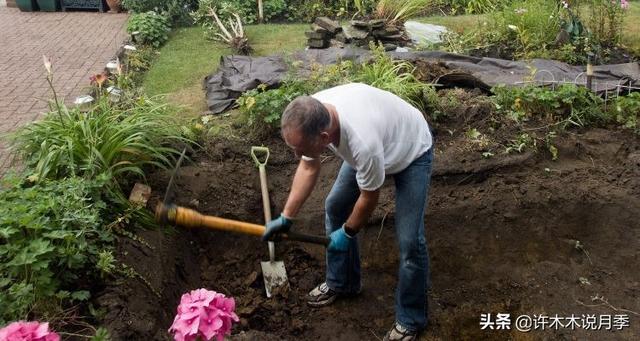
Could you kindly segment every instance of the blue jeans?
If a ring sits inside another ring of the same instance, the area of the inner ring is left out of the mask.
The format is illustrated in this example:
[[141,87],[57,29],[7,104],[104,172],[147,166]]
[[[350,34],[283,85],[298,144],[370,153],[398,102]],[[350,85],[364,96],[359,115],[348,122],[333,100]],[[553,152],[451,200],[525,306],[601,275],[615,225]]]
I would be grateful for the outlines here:
[[[425,328],[427,323],[427,293],[429,277],[429,261],[425,235],[424,218],[431,176],[433,157],[433,147],[402,171],[393,175],[396,188],[396,206],[395,225],[400,254],[399,272],[395,303],[396,321],[405,328],[415,331]],[[341,227],[349,216],[360,193],[356,180],[356,171],[345,162],[341,167],[336,180],[326,200],[326,213],[325,226],[327,235]],[[361,288],[359,251],[357,237],[353,237],[348,252],[339,252],[327,251],[327,268],[326,281],[329,288],[341,294],[353,294],[358,292]]]

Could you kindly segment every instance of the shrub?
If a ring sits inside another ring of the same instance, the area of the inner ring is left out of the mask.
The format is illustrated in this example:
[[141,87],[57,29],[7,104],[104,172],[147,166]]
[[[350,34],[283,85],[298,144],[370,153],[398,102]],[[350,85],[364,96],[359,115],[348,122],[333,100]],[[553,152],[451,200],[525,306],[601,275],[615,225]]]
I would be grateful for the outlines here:
[[198,8],[198,0],[171,0],[167,1],[161,0],[123,0],[122,3],[123,7],[134,13],[145,13],[151,11],[165,15],[173,25],[177,26],[185,26],[193,24],[193,21],[189,14]]
[[97,279],[96,265],[99,253],[113,248],[113,233],[103,227],[105,222],[102,217],[110,210],[101,195],[101,188],[109,181],[108,176],[99,176],[92,180],[74,177],[56,181],[44,181],[34,185],[15,178],[5,179],[7,187],[0,192],[0,222],[0,308],[0,326],[11,320],[25,319],[31,314],[41,314],[55,310],[67,302],[89,299],[88,289],[92,286],[92,279]]
[[144,13],[150,11],[159,11],[164,8],[166,1],[162,0],[122,0],[122,6],[126,9],[132,12],[137,13]]
[[161,13],[169,19],[173,26],[190,26],[194,24],[194,20],[190,15],[190,13],[198,9],[198,0],[171,0],[163,3],[167,3],[161,12]]
[[130,34],[134,34],[134,40],[137,42],[158,47],[167,41],[170,28],[168,19],[164,16],[150,10],[149,12],[133,14],[129,19],[127,26],[127,30]]

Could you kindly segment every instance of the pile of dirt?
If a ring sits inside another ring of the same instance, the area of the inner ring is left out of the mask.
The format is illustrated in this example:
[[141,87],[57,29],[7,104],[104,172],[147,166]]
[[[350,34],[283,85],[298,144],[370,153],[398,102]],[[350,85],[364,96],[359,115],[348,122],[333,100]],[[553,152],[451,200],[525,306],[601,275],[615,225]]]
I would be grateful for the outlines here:
[[[560,134],[555,140],[559,158],[554,162],[546,152],[499,153],[487,159],[465,133],[471,123],[480,127],[489,114],[480,111],[474,115],[461,107],[456,117],[434,125],[436,140],[435,167],[425,223],[431,263],[431,286],[429,294],[429,327],[420,338],[426,340],[475,339],[632,339],[640,333],[636,312],[640,311],[640,247],[640,145],[638,137],[626,132],[595,129]],[[324,278],[324,250],[317,246],[285,242],[276,244],[277,259],[285,261],[291,289],[268,300],[265,296],[259,262],[268,258],[267,247],[258,238],[207,230],[144,231],[140,237],[150,245],[130,241],[120,245],[121,258],[141,275],[110,286],[96,302],[109,311],[103,321],[117,340],[166,340],[181,293],[203,287],[235,297],[241,322],[233,328],[234,340],[379,340],[394,321],[394,290],[397,278],[398,253],[394,238],[393,182],[384,186],[378,207],[360,236],[364,292],[359,296],[318,310],[305,306],[305,294]],[[251,160],[249,142],[217,140],[193,157],[193,163],[183,166],[177,184],[177,203],[211,215],[259,223],[263,218],[258,172]],[[482,313],[510,313],[513,321],[517,315],[629,314],[631,326],[617,331],[570,329],[535,331],[526,334],[514,330],[481,330],[479,324]],[[280,138],[263,141],[272,151],[267,169],[274,214],[281,212],[297,162]],[[308,233],[323,234],[324,202],[341,161],[327,153],[317,187],[300,214],[295,228]],[[155,192],[149,207],[159,201],[170,173],[160,172],[148,178]],[[490,132],[491,121],[486,123],[487,137],[494,142],[506,138]],[[482,100],[477,93],[465,93],[467,104]],[[612,306],[606,305],[595,297],[603,297]]]

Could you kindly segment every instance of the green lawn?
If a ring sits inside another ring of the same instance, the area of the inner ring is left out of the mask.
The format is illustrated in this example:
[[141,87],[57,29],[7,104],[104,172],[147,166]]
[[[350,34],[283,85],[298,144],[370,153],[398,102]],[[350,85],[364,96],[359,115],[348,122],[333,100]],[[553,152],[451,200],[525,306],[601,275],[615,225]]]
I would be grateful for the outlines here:
[[625,17],[623,25],[624,27],[623,32],[623,36],[622,40],[624,44],[632,50],[636,55],[640,55],[640,1],[631,1]]
[[[231,50],[222,44],[205,39],[201,27],[180,28],[173,32],[171,38],[160,50],[160,55],[144,78],[143,86],[149,95],[167,94],[170,102],[184,106],[187,114],[198,114],[207,110],[206,105],[201,87],[203,78],[214,71],[217,67],[221,56],[231,54]],[[267,25],[252,25],[245,28],[251,43],[255,50],[254,55],[265,55],[305,48],[305,37],[303,33],[309,24],[292,24],[280,25],[271,24]]]
[[[217,67],[221,56],[231,54],[230,50],[222,44],[206,40],[200,27],[180,28],[173,32],[167,44],[160,49],[160,55],[146,75],[143,85],[149,95],[166,94],[172,104],[184,105],[186,115],[197,115],[207,110],[203,92],[201,88],[203,78],[214,71]],[[269,24],[265,25],[250,25],[245,28],[251,44],[255,50],[254,55],[266,55],[305,48],[305,40],[304,31],[308,29],[309,24]],[[626,14],[623,33],[623,43],[636,53],[640,54],[640,18],[640,1],[635,0],[630,3],[630,7]],[[470,29],[482,24],[486,17],[485,15],[463,15],[459,16],[437,16],[416,18],[417,21],[445,26],[458,32]]]

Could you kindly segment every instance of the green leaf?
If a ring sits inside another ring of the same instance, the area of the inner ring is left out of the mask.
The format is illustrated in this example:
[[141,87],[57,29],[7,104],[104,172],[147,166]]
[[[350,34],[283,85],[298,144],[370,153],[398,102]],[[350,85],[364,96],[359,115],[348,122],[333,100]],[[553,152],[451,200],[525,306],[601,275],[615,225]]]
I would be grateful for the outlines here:
[[72,293],[71,294],[71,298],[76,301],[85,301],[89,299],[90,297],[90,292],[85,290],[80,290],[82,291],[76,291]]
[[0,237],[5,238],[3,239],[8,239],[15,234],[19,232],[19,230],[10,226],[6,226],[8,227],[4,227],[0,228]]
[[49,244],[51,243],[47,240],[41,239],[37,239],[30,242],[28,246],[20,251],[9,263],[10,265],[14,266],[18,266],[29,265],[35,263],[42,256],[54,250],[54,247]]

